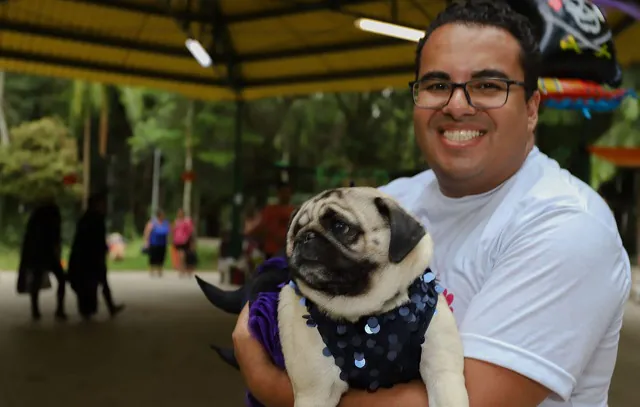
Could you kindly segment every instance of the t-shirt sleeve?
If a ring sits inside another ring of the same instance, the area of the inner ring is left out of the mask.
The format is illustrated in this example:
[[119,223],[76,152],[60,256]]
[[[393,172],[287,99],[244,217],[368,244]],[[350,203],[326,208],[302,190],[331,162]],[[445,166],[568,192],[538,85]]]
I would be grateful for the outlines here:
[[524,222],[505,234],[493,267],[480,291],[471,301],[460,326],[464,347],[465,357],[485,361],[517,372],[543,385],[566,401],[570,396],[580,375],[601,340],[622,312],[630,291],[630,270],[628,257],[615,233],[588,213],[558,210],[554,213],[545,213]]

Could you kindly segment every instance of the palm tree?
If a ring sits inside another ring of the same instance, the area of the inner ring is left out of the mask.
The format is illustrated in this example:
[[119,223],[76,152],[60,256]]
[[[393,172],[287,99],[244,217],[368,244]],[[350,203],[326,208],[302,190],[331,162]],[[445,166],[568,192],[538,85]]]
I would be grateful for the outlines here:
[[99,152],[102,157],[106,154],[106,150],[108,138],[109,114],[109,100],[108,89],[106,85],[95,83],[91,83],[80,80],[73,81],[73,91],[71,100],[69,124],[71,129],[75,130],[79,128],[79,123],[83,120],[83,207],[86,208],[90,191],[91,147],[91,120],[94,113],[99,113]]

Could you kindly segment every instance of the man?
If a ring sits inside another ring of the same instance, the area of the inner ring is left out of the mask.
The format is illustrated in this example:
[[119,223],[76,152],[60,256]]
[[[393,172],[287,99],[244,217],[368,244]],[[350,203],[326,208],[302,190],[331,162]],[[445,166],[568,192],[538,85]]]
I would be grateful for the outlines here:
[[77,225],[69,260],[69,280],[72,288],[77,294],[79,313],[86,320],[90,320],[97,311],[97,288],[102,285],[102,292],[109,312],[112,318],[124,309],[124,305],[116,305],[113,300],[110,288],[107,279],[107,261],[108,247],[106,243],[106,227],[105,223],[106,205],[106,198],[104,194],[98,193],[90,197],[87,210],[80,219]]
[[[471,407],[557,407],[564,406],[604,407],[615,362],[624,306],[630,291],[630,265],[611,213],[601,198],[586,185],[563,170],[533,145],[540,97],[537,91],[538,63],[537,46],[528,21],[496,0],[451,5],[432,22],[418,48],[416,64],[417,80],[413,85],[415,136],[431,169],[412,178],[399,179],[381,188],[421,219],[435,241],[433,268],[453,298],[452,306],[464,344],[466,381]],[[286,374],[273,367],[248,332],[246,306],[239,318],[233,337],[237,359],[251,392],[267,406],[292,406],[292,394]],[[423,383],[411,383],[372,393],[348,391],[340,406],[427,406],[428,400]]]
[[57,305],[55,313],[56,320],[65,321],[67,317],[64,311],[64,304],[66,281],[61,262],[61,217],[59,208],[52,196],[42,200],[32,213],[28,221],[22,245],[17,288],[19,293],[30,293],[32,318],[35,322],[41,319],[41,314],[39,306],[39,293],[49,272],[53,273],[57,280]]

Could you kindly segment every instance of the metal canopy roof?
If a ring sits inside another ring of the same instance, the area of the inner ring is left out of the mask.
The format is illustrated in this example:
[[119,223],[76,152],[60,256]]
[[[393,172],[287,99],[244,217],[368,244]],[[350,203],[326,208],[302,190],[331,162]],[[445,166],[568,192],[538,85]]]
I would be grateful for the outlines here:
[[[414,43],[363,32],[353,25],[357,17],[375,18],[421,29],[444,7],[445,0],[102,0],[0,0],[0,70],[164,89],[200,99],[233,99],[240,96],[246,99],[317,92],[378,90],[391,86],[406,86],[413,74]],[[616,41],[620,61],[624,64],[640,60],[640,24],[615,12],[609,15],[609,22],[618,35]],[[184,46],[189,35],[197,39],[207,48],[214,61],[214,67],[202,68]]]

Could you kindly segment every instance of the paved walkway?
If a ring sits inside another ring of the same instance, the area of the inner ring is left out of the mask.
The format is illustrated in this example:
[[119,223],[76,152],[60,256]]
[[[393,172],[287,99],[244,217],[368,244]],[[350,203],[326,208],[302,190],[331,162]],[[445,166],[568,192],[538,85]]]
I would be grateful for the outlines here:
[[[114,321],[108,320],[102,307],[99,320],[89,324],[80,322],[75,315],[74,295],[68,296],[68,310],[72,320],[65,324],[53,323],[53,292],[44,293],[42,301],[43,319],[39,324],[30,323],[28,298],[15,295],[15,273],[0,273],[0,407],[176,407],[242,407],[243,385],[239,374],[221,363],[208,347],[209,342],[230,343],[229,335],[234,322],[234,317],[219,312],[207,303],[193,280],[180,280],[171,272],[162,279],[151,279],[144,273],[113,272],[110,277],[116,300],[126,302],[128,309]],[[630,302],[621,341],[620,355],[610,398],[610,407],[637,407],[640,403],[637,386],[640,369],[640,306]],[[202,276],[209,281],[216,281],[216,273],[207,273]]]
[[[5,407],[214,407],[240,407],[243,400],[243,384],[239,374],[221,363],[207,345],[214,340],[230,344],[230,333],[235,319],[214,309],[201,294],[194,280],[178,279],[173,272],[160,279],[150,279],[146,273],[114,273],[109,276],[116,301],[126,302],[127,309],[112,322],[107,316],[102,303],[98,320],[89,324],[81,322],[75,314],[75,295],[68,296],[67,302],[70,319],[66,324],[53,323],[52,315],[54,304],[52,291],[44,294],[42,304],[43,320],[35,325],[29,319],[28,298],[15,295],[15,273],[0,273],[0,406]],[[205,273],[202,277],[215,282],[214,273]]]

